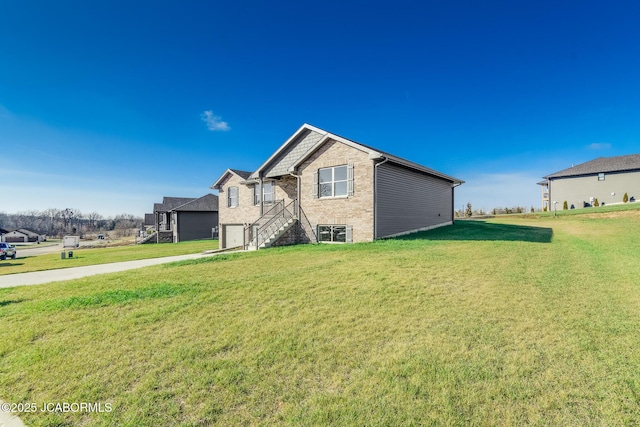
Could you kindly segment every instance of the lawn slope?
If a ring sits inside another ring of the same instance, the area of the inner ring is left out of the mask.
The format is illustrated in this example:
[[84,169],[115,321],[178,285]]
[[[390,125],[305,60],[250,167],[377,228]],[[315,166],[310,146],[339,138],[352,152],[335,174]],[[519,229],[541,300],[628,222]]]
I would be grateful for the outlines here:
[[48,285],[0,290],[0,367],[0,398],[9,402],[109,402],[114,409],[108,413],[21,414],[28,426],[70,425],[326,425],[628,425],[640,423],[640,265],[640,217],[636,211],[610,217],[506,218],[488,221],[458,221],[456,225],[400,239],[353,245],[308,245],[221,256]]

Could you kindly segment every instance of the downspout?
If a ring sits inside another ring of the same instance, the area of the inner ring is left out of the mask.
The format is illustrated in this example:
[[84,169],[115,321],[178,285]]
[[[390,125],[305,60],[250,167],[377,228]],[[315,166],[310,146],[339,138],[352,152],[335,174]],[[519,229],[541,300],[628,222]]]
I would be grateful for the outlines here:
[[300,195],[301,189],[301,185],[300,176],[297,174],[293,172],[289,172],[289,175],[295,177],[297,181],[297,185],[296,186],[297,192],[296,196],[297,202],[295,206],[295,214],[298,219],[300,219],[300,201],[301,197]]
[[378,239],[378,195],[377,191],[378,175],[378,167],[384,164],[390,160],[382,155],[381,158],[385,159],[381,162],[374,165],[374,198],[373,196],[374,202],[374,216],[373,220],[374,224],[373,226],[374,230],[374,240]]
[[260,216],[261,218],[264,214],[264,209],[263,190],[263,178],[264,177],[260,176],[259,181],[259,188],[257,189],[260,202]]
[[455,181],[452,186],[452,208],[451,212],[452,218],[451,216],[452,222],[452,224],[455,224],[455,191],[454,191],[456,187],[461,185],[463,183],[457,183],[456,185]]
[[297,219],[296,236],[296,243],[300,243],[300,237],[302,226],[300,211],[300,201],[301,197],[300,196],[301,185],[300,176],[289,171],[289,175],[294,176],[297,182],[296,186],[297,192],[296,196],[296,200],[294,207],[294,213]]

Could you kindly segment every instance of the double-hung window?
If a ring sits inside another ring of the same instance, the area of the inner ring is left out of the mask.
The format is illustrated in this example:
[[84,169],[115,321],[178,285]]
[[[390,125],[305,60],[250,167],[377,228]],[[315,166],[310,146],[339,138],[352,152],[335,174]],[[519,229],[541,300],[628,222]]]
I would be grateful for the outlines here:
[[230,207],[237,207],[238,205],[238,187],[229,187],[227,193],[227,206]]
[[273,181],[267,181],[262,183],[262,196],[259,191],[260,185],[256,184],[253,189],[254,195],[254,205],[259,205],[262,199],[264,202],[264,204],[272,204],[275,199],[275,185]]
[[333,197],[348,196],[348,168],[347,164],[342,166],[339,166],[319,169],[318,173],[319,179],[319,197]]

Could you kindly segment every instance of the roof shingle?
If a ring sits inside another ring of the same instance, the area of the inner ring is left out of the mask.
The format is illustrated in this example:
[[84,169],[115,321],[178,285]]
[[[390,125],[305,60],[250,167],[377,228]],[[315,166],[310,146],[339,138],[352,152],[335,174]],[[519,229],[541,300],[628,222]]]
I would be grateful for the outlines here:
[[562,170],[548,175],[544,177],[546,179],[585,175],[595,174],[599,173],[616,172],[635,170],[640,170],[640,154],[629,155],[610,157],[600,157],[590,161]]

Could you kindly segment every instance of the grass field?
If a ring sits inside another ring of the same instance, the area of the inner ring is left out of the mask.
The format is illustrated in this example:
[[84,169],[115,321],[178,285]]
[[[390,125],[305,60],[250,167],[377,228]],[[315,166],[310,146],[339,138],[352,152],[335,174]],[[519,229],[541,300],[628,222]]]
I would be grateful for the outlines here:
[[635,425],[640,423],[640,211],[625,211],[596,215],[468,221],[403,239],[351,245],[307,245],[220,256],[42,286],[0,289],[0,398],[8,402],[109,402],[111,413],[21,413],[28,426],[283,425]]
[[0,261],[0,276],[10,274],[92,265],[124,261],[128,261],[186,254],[197,253],[207,250],[213,250],[218,248],[218,240],[202,240],[168,244],[152,244],[97,248],[81,248],[73,249],[73,258],[62,259],[59,252],[34,256],[22,257],[18,249],[19,258]]

